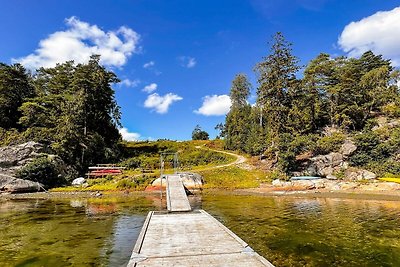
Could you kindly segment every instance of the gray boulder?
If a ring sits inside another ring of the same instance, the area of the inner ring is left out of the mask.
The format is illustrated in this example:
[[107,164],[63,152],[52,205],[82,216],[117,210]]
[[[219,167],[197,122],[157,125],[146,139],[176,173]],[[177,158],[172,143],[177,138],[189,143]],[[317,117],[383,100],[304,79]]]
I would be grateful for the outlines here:
[[80,178],[77,178],[72,181],[72,185],[83,185],[86,181],[86,179],[82,177],[78,177]]
[[184,185],[187,189],[198,189],[203,187],[203,183],[204,183],[202,176],[198,174],[194,173],[184,172],[186,173],[179,173],[181,177],[182,181]]
[[[182,180],[183,185],[188,189],[199,189],[203,188],[204,181],[201,175],[195,173],[185,172],[184,172],[179,173],[179,174]],[[152,186],[161,186],[161,181],[164,188],[166,185],[166,181],[164,176],[162,179],[162,182],[160,178],[158,178],[152,182]]]
[[340,152],[343,156],[347,157],[351,155],[356,151],[357,147],[353,142],[352,140],[346,139],[344,143],[343,143],[341,147]]
[[346,179],[351,181],[370,180],[376,179],[376,174],[367,170],[353,169],[347,169],[345,173]]
[[28,142],[23,144],[11,146],[0,147],[0,173],[13,176],[17,170],[21,168],[28,163],[32,161],[46,151],[42,144],[34,142]]
[[40,191],[43,187],[43,185],[37,182],[21,179],[6,175],[0,174],[0,191],[3,191],[13,193],[35,192]]
[[321,176],[325,177],[331,175],[335,172],[347,167],[347,163],[344,161],[344,157],[341,153],[333,152],[326,155],[321,155],[314,157],[310,159],[310,163],[307,169],[307,171],[310,175]]
[[45,156],[55,164],[57,173],[64,177],[68,169],[62,159],[58,155],[46,154],[50,152],[43,144],[35,142],[28,142],[23,144],[0,147],[0,176],[1,180],[0,185],[0,191],[17,192],[27,192],[38,191],[43,185],[34,181],[30,181],[17,178],[16,175],[17,171],[33,161],[37,158]]

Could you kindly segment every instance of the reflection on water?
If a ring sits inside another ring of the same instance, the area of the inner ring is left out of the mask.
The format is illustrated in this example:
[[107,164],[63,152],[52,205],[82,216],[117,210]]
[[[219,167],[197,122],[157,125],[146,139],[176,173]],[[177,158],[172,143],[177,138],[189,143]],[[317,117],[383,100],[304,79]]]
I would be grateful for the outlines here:
[[203,195],[203,207],[222,221],[257,251],[278,266],[400,266],[400,202],[392,201],[381,201],[350,199],[306,198],[244,196],[235,196],[234,195]]
[[[381,201],[354,199],[276,197],[251,196],[240,196],[223,193],[217,194],[206,193],[201,196],[190,196],[191,204],[197,208],[203,208],[220,220],[257,251],[277,266],[400,266],[400,201]],[[123,196],[119,197],[55,199],[47,200],[0,200],[0,266],[126,266],[148,211],[160,209],[160,196]]]
[[138,237],[143,224],[145,219],[143,216],[135,215],[131,215],[129,216],[121,216],[115,224],[113,233],[112,242],[112,248],[109,260],[109,266],[125,266],[127,265],[135,243]]
[[1,266],[125,266],[129,259],[134,244],[148,211],[155,209],[152,198],[140,197],[126,197],[122,198],[87,199],[33,200],[20,200],[0,201],[0,260]]

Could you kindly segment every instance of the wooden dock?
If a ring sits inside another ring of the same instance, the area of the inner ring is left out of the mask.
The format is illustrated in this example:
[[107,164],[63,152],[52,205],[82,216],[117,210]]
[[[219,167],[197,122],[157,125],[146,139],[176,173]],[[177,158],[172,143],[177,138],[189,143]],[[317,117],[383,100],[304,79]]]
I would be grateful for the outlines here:
[[149,212],[135,245],[129,262],[127,267],[158,266],[212,266],[241,266],[245,267],[250,266],[273,266],[271,263],[254,251],[241,239],[221,223],[203,210],[198,210],[192,211],[181,180],[179,175],[170,175],[167,177],[167,192],[168,212]]
[[176,174],[178,175],[167,175],[166,180],[167,184],[166,187],[167,203],[167,207],[168,211],[172,212],[191,211],[191,207],[183,184],[180,175]]

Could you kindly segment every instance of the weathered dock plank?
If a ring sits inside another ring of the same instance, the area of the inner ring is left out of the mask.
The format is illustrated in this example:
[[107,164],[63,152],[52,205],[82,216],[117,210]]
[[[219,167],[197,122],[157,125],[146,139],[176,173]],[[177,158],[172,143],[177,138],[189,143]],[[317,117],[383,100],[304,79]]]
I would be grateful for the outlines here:
[[205,211],[201,210],[187,213],[171,213],[167,214],[151,212],[149,213],[135,246],[128,267],[151,266],[218,266],[273,266],[272,264],[255,252],[241,239]]
[[168,211],[175,212],[187,211],[191,211],[191,207],[182,182],[180,175],[168,175],[166,180],[167,182],[166,190],[167,192],[167,207]]

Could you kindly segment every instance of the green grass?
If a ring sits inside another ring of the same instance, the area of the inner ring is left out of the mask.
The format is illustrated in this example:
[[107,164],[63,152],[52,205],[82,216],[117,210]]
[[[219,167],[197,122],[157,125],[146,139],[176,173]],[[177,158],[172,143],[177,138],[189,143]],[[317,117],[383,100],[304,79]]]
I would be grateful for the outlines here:
[[54,188],[49,191],[54,192],[58,192],[93,191],[120,191],[124,190],[135,191],[143,191],[148,185],[152,183],[155,178],[159,176],[154,174],[138,175],[131,175],[123,174],[116,176],[112,177],[89,179],[87,179],[87,186],[70,186],[64,187]]
[[265,182],[266,176],[262,171],[254,170],[247,170],[234,166],[228,166],[230,167],[212,169],[210,170],[198,171],[196,172],[203,176],[205,183],[204,188],[212,188],[227,189],[234,190],[232,189],[251,188],[258,187],[260,184],[260,182]]

